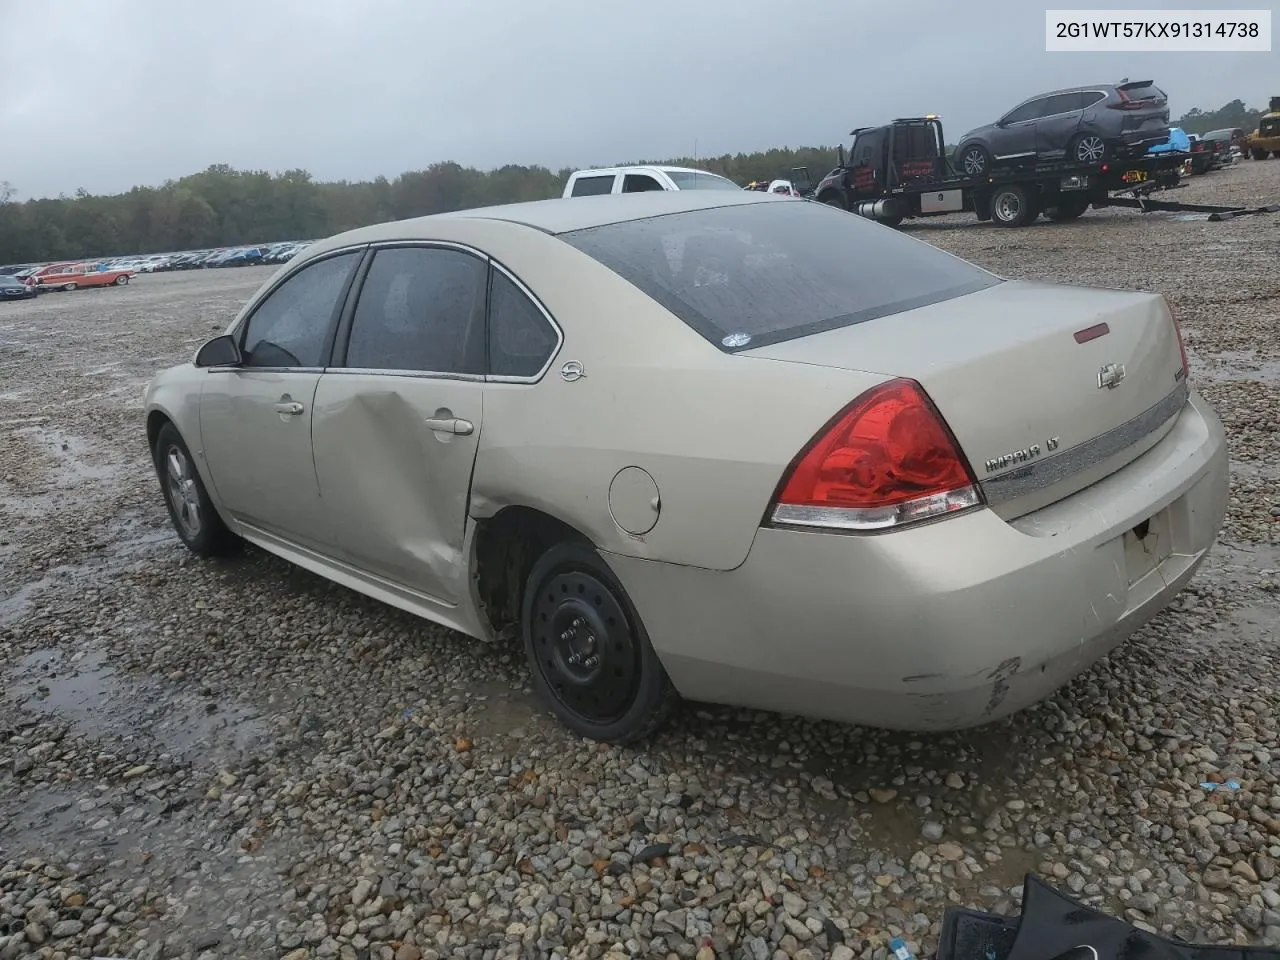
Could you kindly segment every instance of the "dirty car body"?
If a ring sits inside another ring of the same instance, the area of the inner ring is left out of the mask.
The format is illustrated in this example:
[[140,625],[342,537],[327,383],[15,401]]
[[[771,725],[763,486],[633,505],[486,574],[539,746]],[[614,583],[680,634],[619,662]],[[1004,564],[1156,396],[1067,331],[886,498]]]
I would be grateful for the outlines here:
[[901,233],[823,205],[744,190],[542,201],[380,224],[318,242],[279,271],[195,360],[160,373],[146,391],[148,439],[176,529],[193,550],[213,553],[212,531],[244,539],[335,581],[477,638],[521,637],[535,684],[559,717],[581,734],[622,743],[652,731],[678,696],[891,728],[935,731],[984,724],[1042,699],[1100,658],[1166,605],[1192,576],[1217,534],[1226,509],[1227,471],[1222,424],[1189,383],[1180,334],[1162,296],[1005,280]]

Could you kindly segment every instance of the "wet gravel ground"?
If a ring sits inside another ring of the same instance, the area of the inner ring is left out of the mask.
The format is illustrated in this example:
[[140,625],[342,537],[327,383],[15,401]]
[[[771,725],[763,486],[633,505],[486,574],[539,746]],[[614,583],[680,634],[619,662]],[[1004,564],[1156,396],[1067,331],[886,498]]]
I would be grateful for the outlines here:
[[[1228,425],[1234,493],[1221,544],[1181,599],[1118,652],[1049,701],[1004,723],[954,736],[916,737],[691,704],[645,749],[615,749],[573,739],[530,698],[522,663],[319,580],[254,549],[228,562],[198,562],[171,534],[142,442],[143,385],[156,368],[187,358],[268,275],[257,269],[152,275],[125,288],[49,295],[32,304],[0,304],[0,959],[11,957],[653,957],[885,959],[887,938],[901,933],[920,955],[932,951],[948,904],[1014,912],[1025,872],[1035,871],[1084,901],[1172,935],[1223,943],[1280,942],[1280,660],[1274,654],[1280,611],[1280,457],[1277,444],[1280,403],[1280,215],[1211,223],[1164,215],[1093,211],[1077,223],[1007,231],[955,217],[906,227],[915,235],[1009,276],[1161,290],[1186,326],[1194,379]],[[1198,178],[1180,199],[1280,202],[1280,161],[1263,161]]]

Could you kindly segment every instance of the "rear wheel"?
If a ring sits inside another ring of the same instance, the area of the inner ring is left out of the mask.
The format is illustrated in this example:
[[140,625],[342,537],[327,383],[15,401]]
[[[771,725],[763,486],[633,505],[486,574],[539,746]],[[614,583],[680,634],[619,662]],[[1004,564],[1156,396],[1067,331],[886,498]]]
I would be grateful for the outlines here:
[[177,430],[171,423],[166,423],[159,431],[153,451],[153,460],[173,526],[186,547],[198,555],[207,557],[231,552],[240,544],[239,538],[228,529],[214,507],[187,447]]
[[958,172],[964,176],[973,177],[986,175],[990,169],[992,162],[992,157],[989,151],[979,144],[973,144],[962,149],[957,155],[957,164]]
[[129,277],[126,275],[120,275],[114,282],[115,285],[126,285],[129,281]]
[[1047,208],[1045,212],[1047,217],[1056,222],[1064,222],[1076,219],[1083,215],[1088,208],[1089,204],[1088,198],[1075,196],[1059,197],[1059,199],[1054,207]]
[[61,290],[68,292],[73,291],[78,288],[76,282],[70,282],[62,285]]
[[533,567],[526,582],[520,627],[534,685],[559,719],[577,735],[620,745],[647,738],[667,717],[677,698],[637,613],[622,586],[595,549],[585,544],[566,541],[548,549]]
[[827,190],[818,198],[820,203],[836,207],[842,210],[848,210],[843,198],[839,192],[835,190]]
[[1013,184],[999,187],[992,192],[990,209],[992,221],[999,226],[1008,227],[1021,227],[1033,221],[1038,214],[1030,192],[1021,185]]
[[1101,136],[1091,133],[1083,133],[1073,138],[1066,151],[1066,158],[1071,161],[1090,165],[1102,163],[1108,156],[1108,148]]

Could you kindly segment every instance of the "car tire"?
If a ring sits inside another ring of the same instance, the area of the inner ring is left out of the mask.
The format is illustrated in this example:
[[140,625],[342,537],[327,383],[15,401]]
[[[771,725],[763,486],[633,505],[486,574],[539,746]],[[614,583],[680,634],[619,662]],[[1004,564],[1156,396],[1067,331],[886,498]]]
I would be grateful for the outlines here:
[[1077,219],[1085,213],[1090,205],[1087,198],[1067,196],[1068,197],[1060,197],[1056,205],[1045,210],[1045,215],[1054,222],[1066,222]]
[[525,583],[521,621],[523,642],[534,686],[557,718],[577,735],[622,746],[646,738],[661,726],[676,704],[677,695],[624,588],[596,550],[586,543],[566,541],[549,548],[534,564]]
[[1022,227],[1035,220],[1039,212],[1029,191],[1022,186],[1015,183],[998,187],[992,191],[990,203],[991,217],[992,222],[1003,227]]
[[115,285],[127,285],[129,282],[129,277],[126,275],[120,275],[114,282]]
[[240,538],[230,531],[214,507],[188,448],[176,428],[167,422],[158,433],[152,453],[153,461],[173,527],[186,547],[198,556],[209,557],[231,553],[241,544]]
[[1105,140],[1099,134],[1089,133],[1075,135],[1069,143],[1065,153],[1065,158],[1070,162],[1093,165],[1100,164],[1110,158],[1111,151]]
[[61,289],[65,292],[71,292],[77,289],[78,285],[74,282],[70,282],[62,285]]
[[847,211],[847,207],[843,198],[839,191],[834,190],[830,190],[824,192],[818,199],[820,203],[832,206]]
[[956,172],[962,177],[978,177],[986,175],[990,171],[992,164],[992,154],[980,144],[972,144],[956,152]]

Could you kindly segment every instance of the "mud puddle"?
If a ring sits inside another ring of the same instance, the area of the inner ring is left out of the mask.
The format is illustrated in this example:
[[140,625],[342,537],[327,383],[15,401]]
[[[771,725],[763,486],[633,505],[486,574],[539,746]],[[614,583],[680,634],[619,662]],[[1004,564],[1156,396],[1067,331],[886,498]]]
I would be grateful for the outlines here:
[[1198,356],[1204,377],[1221,382],[1251,381],[1272,384],[1280,384],[1280,361],[1264,359],[1255,350],[1231,350]]
[[270,737],[265,723],[255,711],[236,703],[190,693],[146,675],[136,676],[116,671],[102,651],[89,646],[74,653],[56,649],[39,649],[23,657],[7,670],[8,698],[27,710],[70,725],[72,729],[93,740],[108,740],[145,747],[155,743],[164,754],[199,766],[219,766],[262,748]]
[[[42,595],[61,588],[74,586],[81,591],[93,586],[101,576],[118,574],[123,566],[144,561],[155,552],[177,542],[171,528],[162,523],[150,522],[136,514],[121,514],[97,529],[97,542],[90,545],[91,555],[77,563],[60,565],[47,570],[39,579],[32,579],[13,590],[0,589],[0,628],[11,625],[34,612]],[[16,502],[35,502],[52,508],[56,503],[52,498],[40,497],[35,498],[23,497]],[[0,508],[12,514],[14,501],[7,497],[0,497]],[[34,510],[27,514],[17,514],[29,520],[43,516]],[[14,536],[14,531],[0,533],[0,544]]]

